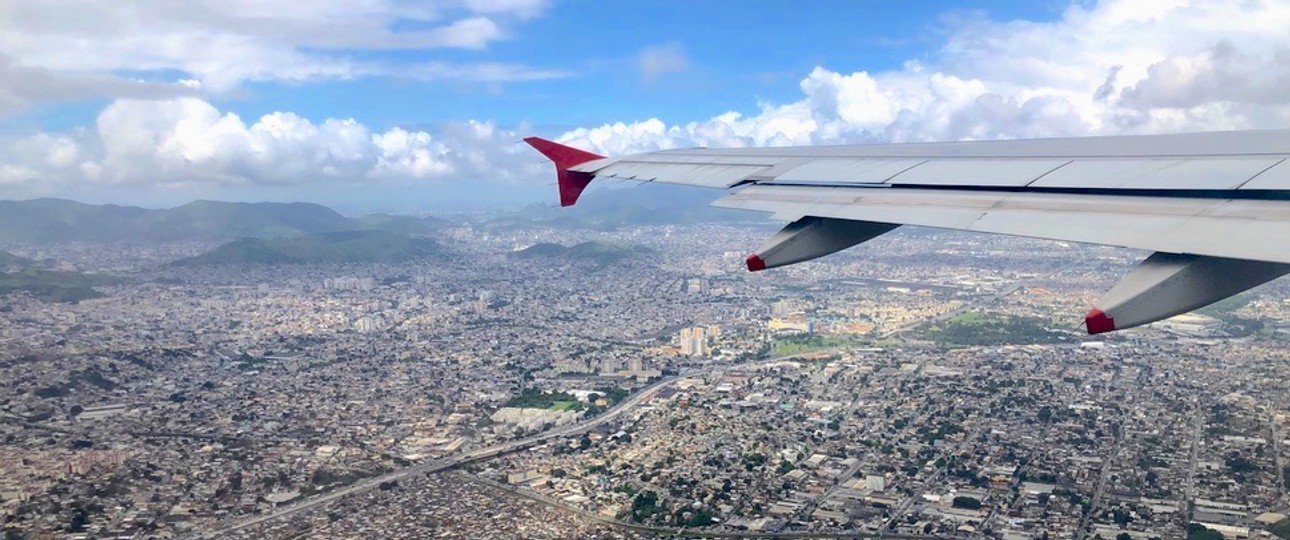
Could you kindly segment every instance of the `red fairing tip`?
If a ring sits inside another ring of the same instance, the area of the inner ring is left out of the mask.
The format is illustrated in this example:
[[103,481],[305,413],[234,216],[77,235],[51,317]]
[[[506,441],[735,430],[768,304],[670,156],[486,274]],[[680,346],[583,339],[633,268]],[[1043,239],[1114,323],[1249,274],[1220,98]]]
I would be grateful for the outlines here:
[[600,155],[564,145],[538,137],[528,137],[523,140],[548,158],[560,169],[565,169],[598,159],[604,159]]
[[754,254],[747,257],[746,262],[747,269],[751,272],[755,272],[765,270],[767,267],[764,261],[757,255]]
[[1088,313],[1085,320],[1086,328],[1090,335],[1094,335],[1109,332],[1116,330],[1114,319],[1106,314],[1098,308],[1093,308]]
[[574,204],[593,178],[592,174],[568,170],[570,168],[594,160],[603,159],[603,156],[536,137],[528,137],[523,140],[553,162],[556,167],[561,206],[570,206]]

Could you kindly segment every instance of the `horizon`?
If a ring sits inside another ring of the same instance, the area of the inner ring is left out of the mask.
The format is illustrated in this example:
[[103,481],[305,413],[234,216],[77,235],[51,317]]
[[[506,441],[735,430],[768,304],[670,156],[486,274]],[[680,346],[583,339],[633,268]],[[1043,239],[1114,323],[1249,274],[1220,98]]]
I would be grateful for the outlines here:
[[[985,6],[936,1],[893,9],[876,3],[832,2],[792,7],[722,2],[680,7],[664,3],[617,6],[547,0],[518,0],[502,4],[464,2],[432,7],[381,1],[353,11],[325,5],[228,9],[198,2],[182,13],[143,4],[128,13],[105,5],[21,5],[0,30],[0,199],[65,198],[91,203],[169,207],[193,200],[313,202],[350,213],[485,210],[554,200],[549,164],[519,140],[532,134],[609,156],[689,146],[723,147],[1024,138],[1290,127],[1290,97],[1278,83],[1290,75],[1280,53],[1289,47],[1290,5],[1190,0],[1151,5],[1123,0],[1092,2],[993,2]],[[752,34],[742,30],[774,20],[788,31]],[[624,24],[663,28],[665,32],[616,32]],[[89,18],[111,31],[86,30]]]

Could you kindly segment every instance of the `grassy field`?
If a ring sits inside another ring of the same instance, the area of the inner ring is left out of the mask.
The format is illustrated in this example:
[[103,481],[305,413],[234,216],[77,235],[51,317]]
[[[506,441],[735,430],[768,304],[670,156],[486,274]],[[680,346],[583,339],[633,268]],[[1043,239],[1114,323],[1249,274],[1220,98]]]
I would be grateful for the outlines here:
[[96,298],[103,296],[92,288],[119,283],[123,280],[112,276],[34,269],[26,269],[16,272],[0,273],[0,296],[11,292],[24,291],[43,301],[56,302],[75,302],[80,300]]
[[554,410],[561,411],[566,411],[575,410],[575,411],[579,409],[579,401],[556,401],[552,403],[550,408]]
[[775,340],[771,352],[772,356],[790,356],[855,345],[855,341],[849,338],[834,336],[806,335],[787,337]]
[[966,311],[935,326],[921,330],[917,337],[935,342],[939,347],[954,348],[976,346],[990,346],[1012,344],[1031,344],[1061,342],[1071,338],[1068,334],[1057,329],[1058,324],[1049,319],[984,311]]

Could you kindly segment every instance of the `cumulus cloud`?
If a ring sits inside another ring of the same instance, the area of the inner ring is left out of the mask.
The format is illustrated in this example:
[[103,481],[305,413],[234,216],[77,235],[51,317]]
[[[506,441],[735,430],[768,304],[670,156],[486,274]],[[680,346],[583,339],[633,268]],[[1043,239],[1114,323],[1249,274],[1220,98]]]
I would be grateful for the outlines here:
[[[1095,5],[1075,4],[1056,20],[1042,23],[967,18],[957,23],[937,52],[892,70],[843,73],[819,66],[802,76],[799,98],[676,124],[648,118],[573,129],[558,136],[561,141],[610,155],[689,146],[727,147],[862,142],[983,139],[1288,126],[1290,118],[1290,56],[1290,3],[1171,0],[1164,2],[1106,0]],[[351,119],[307,119],[285,111],[247,120],[197,98],[149,100],[121,99],[103,111],[94,127],[70,132],[0,140],[0,196],[17,196],[50,186],[97,185],[289,185],[313,183],[549,182],[549,164],[517,141],[530,130],[524,126],[507,130],[484,120],[423,129],[406,126],[378,132]],[[499,64],[452,75],[480,80],[510,80],[560,75]],[[352,70],[353,65],[320,63],[317,56],[303,70]],[[545,3],[510,0],[501,4],[519,11],[543,9]],[[681,65],[673,59],[650,67],[656,75]],[[355,43],[358,38],[331,36],[328,43]],[[399,15],[437,20],[439,12]],[[386,38],[427,40],[428,33]],[[492,17],[493,13],[478,7],[476,17]],[[10,37],[0,31],[0,51]],[[290,57],[269,61],[290,64]]]
[[560,140],[608,153],[689,146],[743,146],[1009,138],[1193,130],[1288,127],[1290,119],[1290,57],[1290,5],[1277,2],[1230,2],[1219,0],[1172,0],[1157,2],[1105,0],[1094,5],[1074,4],[1057,20],[1043,23],[966,18],[953,28],[941,49],[926,62],[909,61],[900,70],[840,73],[818,66],[801,81],[802,98],[786,104],[762,104],[752,116],[730,111],[706,120],[669,125],[654,119],[570,130]]
[[318,123],[289,112],[273,112],[251,122],[194,97],[169,100],[118,100],[101,112],[94,128],[63,135],[40,134],[0,141],[0,187],[16,190],[38,183],[67,190],[82,186],[159,186],[163,187],[397,183],[433,181],[531,178],[538,167],[515,142],[520,134],[485,121],[445,126],[440,134],[397,127],[379,133],[352,119],[327,119]]

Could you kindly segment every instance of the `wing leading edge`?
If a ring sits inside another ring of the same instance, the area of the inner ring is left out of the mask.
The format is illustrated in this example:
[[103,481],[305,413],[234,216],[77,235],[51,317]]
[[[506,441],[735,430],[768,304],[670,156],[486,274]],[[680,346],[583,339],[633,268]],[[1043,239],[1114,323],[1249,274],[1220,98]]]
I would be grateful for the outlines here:
[[903,224],[1146,249],[1156,253],[1114,287],[1086,314],[1085,325],[1092,334],[1137,326],[1183,313],[1290,273],[1290,130],[1005,141],[731,149],[685,149],[607,158],[534,137],[525,140],[557,164],[562,205],[571,205],[590,181],[598,177],[681,184],[734,190],[712,204],[716,206],[767,212],[791,224],[748,258],[748,269],[757,271],[814,259],[872,239]]

